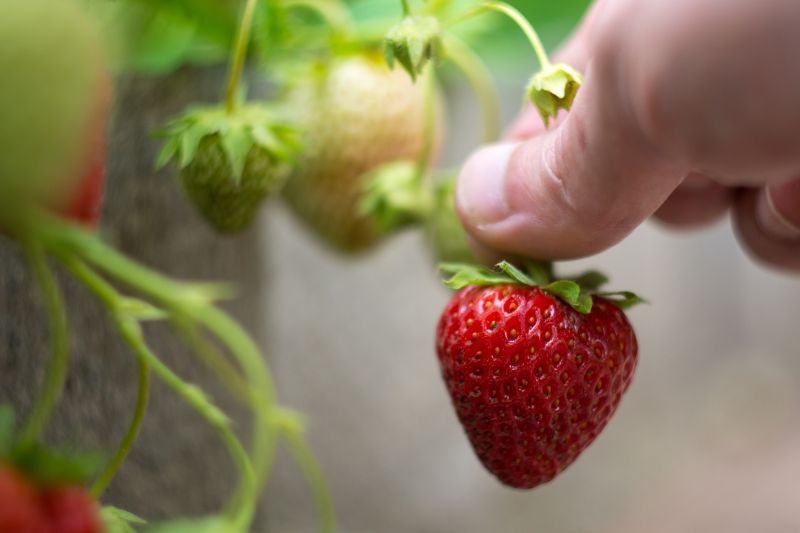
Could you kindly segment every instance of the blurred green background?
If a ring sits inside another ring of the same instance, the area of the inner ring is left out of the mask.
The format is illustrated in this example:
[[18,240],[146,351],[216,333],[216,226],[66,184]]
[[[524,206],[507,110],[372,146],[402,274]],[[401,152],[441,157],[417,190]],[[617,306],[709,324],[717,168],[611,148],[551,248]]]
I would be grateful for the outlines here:
[[[194,64],[220,63],[226,59],[228,48],[234,37],[238,13],[243,3],[239,0],[82,0],[97,13],[105,28],[116,69],[159,74],[166,74],[187,63]],[[528,52],[528,46],[522,33],[507,19],[495,13],[480,17],[480,21],[465,23],[463,31],[468,32],[470,42],[501,76],[518,67],[520,55]],[[586,0],[561,0],[557,2],[540,0],[513,0],[508,2],[522,11],[535,26],[546,46],[552,50],[573,28],[590,2]],[[357,21],[384,21],[388,24],[402,13],[399,0],[349,0],[348,3]],[[457,14],[480,2],[472,0],[450,0],[448,13]],[[269,22],[262,21],[262,27],[270,28]],[[416,2],[418,8],[423,2]]]

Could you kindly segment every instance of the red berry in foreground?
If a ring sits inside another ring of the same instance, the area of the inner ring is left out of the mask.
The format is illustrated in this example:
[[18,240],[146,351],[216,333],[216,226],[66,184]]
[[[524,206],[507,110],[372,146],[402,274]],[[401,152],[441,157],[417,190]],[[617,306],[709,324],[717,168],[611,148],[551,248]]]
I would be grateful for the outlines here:
[[101,523],[97,504],[86,491],[78,487],[61,487],[44,491],[42,495],[42,503],[44,511],[50,522],[52,533],[101,533],[103,529]]
[[0,465],[0,532],[7,533],[52,533],[47,521],[39,506],[39,501],[34,487],[22,476],[16,471],[5,465]]
[[509,284],[488,287],[470,286],[455,294],[440,319],[437,332],[437,351],[444,378],[459,419],[481,462],[503,483],[518,488],[531,488],[551,480],[573,462],[596,437],[612,416],[631,381],[637,361],[638,346],[634,332],[621,309],[608,301],[595,297],[592,312],[583,314],[536,287]]

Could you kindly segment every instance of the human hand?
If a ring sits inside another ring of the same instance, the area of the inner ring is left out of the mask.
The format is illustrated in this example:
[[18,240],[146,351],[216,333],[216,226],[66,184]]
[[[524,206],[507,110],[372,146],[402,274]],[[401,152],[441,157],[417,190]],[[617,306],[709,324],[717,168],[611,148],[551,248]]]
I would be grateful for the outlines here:
[[492,250],[543,259],[568,259],[597,253],[619,242],[651,215],[676,226],[697,226],[716,220],[731,207],[740,242],[757,258],[776,267],[800,271],[800,54],[800,3],[795,0],[650,0],[599,0],[558,58],[586,72],[585,82],[569,114],[563,116],[547,131],[533,110],[526,111],[502,143],[478,150],[463,167],[456,196],[460,217],[483,255],[491,256]]

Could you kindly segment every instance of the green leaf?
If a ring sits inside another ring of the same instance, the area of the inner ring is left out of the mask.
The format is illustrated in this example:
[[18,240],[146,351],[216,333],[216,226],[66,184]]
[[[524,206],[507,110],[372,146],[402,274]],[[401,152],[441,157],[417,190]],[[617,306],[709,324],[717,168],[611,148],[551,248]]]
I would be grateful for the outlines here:
[[388,234],[409,226],[422,223],[429,215],[433,202],[432,192],[427,185],[427,181],[421,179],[416,164],[412,161],[403,160],[385,164],[367,173],[362,179],[365,186],[359,208],[359,212],[373,220],[377,231],[382,234]]
[[182,135],[178,136],[180,148],[180,157],[179,166],[184,169],[193,161],[202,140],[205,137],[213,134],[212,131],[208,131],[199,126],[191,125],[182,131]]
[[12,452],[14,444],[15,434],[15,425],[16,419],[14,410],[11,406],[3,404],[4,405],[0,405],[0,458],[8,458]]
[[106,462],[102,454],[94,453],[76,453],[47,449],[38,445],[15,450],[10,461],[17,466],[40,484],[66,483],[83,484],[92,478]]
[[164,167],[178,154],[181,143],[179,137],[171,137],[160,152],[156,162],[156,170],[160,170]]
[[150,72],[166,73],[172,70],[183,61],[194,40],[197,22],[175,12],[163,9],[151,11],[149,19],[143,28],[138,33],[130,62],[135,69]]
[[577,301],[573,308],[579,312],[585,314],[590,313],[593,307],[593,298],[591,294],[586,292],[581,292]]
[[543,287],[544,290],[556,296],[557,296],[571,305],[573,305],[577,303],[581,293],[581,290],[579,285],[573,281],[564,280],[560,280],[551,283]]
[[466,264],[450,263],[446,263],[439,266],[439,269],[445,274],[451,274],[450,278],[444,281],[445,285],[452,289],[457,290],[469,286],[476,285],[487,286],[514,283],[514,280],[505,273],[497,271],[487,267]]
[[598,271],[588,271],[574,278],[574,281],[580,285],[582,289],[589,291],[595,291],[604,284],[608,283],[609,279],[602,273]]
[[126,298],[123,302],[121,310],[132,317],[140,321],[151,321],[164,320],[170,317],[169,313],[162,310],[145,301],[133,298]]
[[521,284],[531,286],[536,286],[537,284],[534,279],[507,261],[502,261],[496,266],[502,271],[515,281]]
[[232,177],[237,184],[241,179],[249,152],[253,145],[253,140],[246,128],[240,125],[233,125],[229,130],[221,134],[221,142],[223,149],[227,156],[232,167]]
[[551,282],[553,277],[553,270],[552,263],[548,262],[538,261],[529,259],[524,262],[527,271],[536,284],[534,285],[545,285]]
[[180,167],[184,168],[194,161],[204,139],[213,136],[219,136],[219,141],[231,167],[231,178],[237,183],[241,180],[252,146],[259,146],[276,161],[286,161],[294,158],[300,149],[299,134],[295,126],[275,113],[271,107],[258,104],[248,104],[231,113],[221,106],[215,106],[191,109],[155,133],[159,136],[166,137],[167,141],[158,158],[156,166],[163,166],[169,161],[177,159]]
[[558,297],[578,311],[582,313],[587,313],[591,312],[592,306],[592,298],[590,294],[581,291],[581,287],[576,282],[569,280],[558,280],[541,288],[551,294]]
[[143,525],[147,523],[145,520],[131,513],[112,506],[104,506],[101,511],[101,519],[104,525],[106,533],[136,533],[135,525]]
[[421,74],[425,66],[429,61],[438,62],[441,58],[443,49],[440,24],[437,18],[432,16],[407,16],[389,30],[384,41],[384,53],[389,67],[393,68],[395,61],[399,62],[414,80]]
[[636,305],[649,302],[631,291],[616,291],[612,292],[601,292],[596,295],[609,301],[624,310],[632,307]]

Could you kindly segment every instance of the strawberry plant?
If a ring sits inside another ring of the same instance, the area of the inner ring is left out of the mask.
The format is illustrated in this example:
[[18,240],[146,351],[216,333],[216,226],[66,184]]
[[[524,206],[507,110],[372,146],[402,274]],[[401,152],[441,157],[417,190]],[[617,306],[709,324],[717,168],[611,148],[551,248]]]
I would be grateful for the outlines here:
[[[399,1],[400,15],[364,24],[339,0],[124,1],[84,0],[94,10],[128,15],[126,25],[142,29],[134,61],[167,70],[188,58],[229,56],[228,76],[221,103],[188,107],[156,133],[165,143],[156,165],[172,167],[187,199],[212,227],[223,234],[246,230],[269,198],[282,199],[319,240],[345,254],[370,250],[400,229],[421,228],[436,260],[447,261],[448,285],[459,290],[441,317],[437,332],[437,351],[444,379],[461,423],[480,460],[502,483],[528,489],[553,478],[576,459],[606,425],[631,381],[638,354],[636,337],[622,309],[641,300],[631,293],[599,292],[604,277],[594,272],[574,279],[554,280],[551,266],[517,257],[494,270],[477,266],[454,206],[454,171],[436,168],[444,131],[438,69],[450,63],[465,76],[481,109],[484,142],[496,141],[500,129],[497,99],[489,71],[466,37],[455,30],[461,23],[494,11],[505,15],[522,29],[540,64],[524,93],[546,123],[572,105],[583,78],[569,65],[551,63],[535,30],[519,10],[503,2],[463,3],[440,0],[416,7],[408,0]],[[97,28],[75,0],[8,0],[0,6],[0,69],[19,73],[0,85],[0,145],[6,147],[0,163],[0,228],[27,257],[49,313],[52,351],[39,398],[17,433],[0,416],[0,530],[69,533],[152,531],[249,531],[279,443],[284,443],[308,480],[315,497],[321,531],[335,531],[334,511],[324,478],[305,440],[302,416],[280,405],[270,372],[256,343],[218,305],[233,294],[229,285],[175,281],[122,255],[95,234],[103,191],[110,80]],[[134,444],[147,411],[151,379],[159,379],[215,429],[240,477],[221,512],[209,516],[151,524],[116,507],[100,508],[98,503]],[[41,435],[64,387],[68,366],[67,311],[50,265],[55,261],[99,300],[138,364],[138,398],[131,408],[129,429],[115,452],[87,469],[82,458],[66,458],[41,446]],[[201,389],[180,377],[149,347],[143,325],[154,321],[166,323],[216,376],[251,415],[252,441],[246,446],[234,434],[230,420]],[[268,98],[253,97],[249,88],[267,80],[274,89]],[[168,40],[173,51],[157,62],[145,49],[165,47]]]

